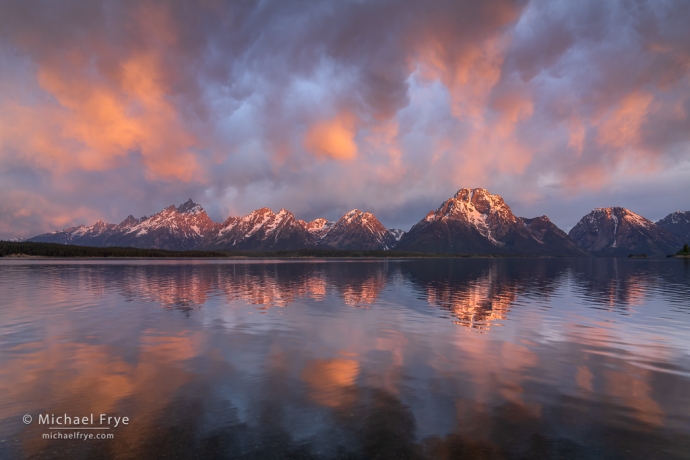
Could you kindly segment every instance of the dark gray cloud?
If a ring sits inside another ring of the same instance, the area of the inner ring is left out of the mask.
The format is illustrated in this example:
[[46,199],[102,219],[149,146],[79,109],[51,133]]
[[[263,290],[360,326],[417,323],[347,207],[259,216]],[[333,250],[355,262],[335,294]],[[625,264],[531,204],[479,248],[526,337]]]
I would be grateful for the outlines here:
[[118,2],[77,0],[61,2],[2,1],[0,20],[0,237],[27,236],[61,226],[147,214],[192,197],[203,204],[217,221],[262,206],[291,209],[299,218],[336,217],[355,207],[375,212],[389,226],[408,227],[460,187],[480,187],[502,194],[520,214],[550,214],[559,225],[570,228],[589,207],[622,203],[649,217],[689,207],[690,186],[677,176],[690,161],[690,4],[683,1],[432,1],[280,1]]

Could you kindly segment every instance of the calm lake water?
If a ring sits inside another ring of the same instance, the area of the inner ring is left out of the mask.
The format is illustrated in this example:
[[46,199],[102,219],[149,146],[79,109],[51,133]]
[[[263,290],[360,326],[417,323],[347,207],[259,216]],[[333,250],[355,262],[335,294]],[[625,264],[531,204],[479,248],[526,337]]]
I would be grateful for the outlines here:
[[[501,458],[690,459],[690,265],[687,260],[543,259],[256,261],[177,260],[115,261],[0,260],[0,458],[274,458],[413,459]],[[129,418],[129,424],[90,433],[112,433],[112,440],[43,439],[44,433],[86,431],[39,423],[40,414],[87,416],[93,413]],[[28,426],[21,419],[26,413],[34,419]]]

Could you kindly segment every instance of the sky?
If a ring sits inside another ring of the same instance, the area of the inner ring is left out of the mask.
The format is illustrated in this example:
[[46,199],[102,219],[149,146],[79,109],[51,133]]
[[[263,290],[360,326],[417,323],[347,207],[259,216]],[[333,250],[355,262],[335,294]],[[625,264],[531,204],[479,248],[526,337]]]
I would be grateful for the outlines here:
[[372,212],[387,226],[406,230],[462,187],[481,187],[502,196],[516,214],[527,218],[545,214],[566,231],[594,207],[623,206],[655,221],[674,211],[690,208],[690,1],[429,0],[131,1],[76,0],[54,1],[0,0],[0,238],[24,237],[99,220],[117,224],[130,214],[140,217],[193,198],[218,222],[264,207],[289,209],[298,219],[337,218],[354,208]]

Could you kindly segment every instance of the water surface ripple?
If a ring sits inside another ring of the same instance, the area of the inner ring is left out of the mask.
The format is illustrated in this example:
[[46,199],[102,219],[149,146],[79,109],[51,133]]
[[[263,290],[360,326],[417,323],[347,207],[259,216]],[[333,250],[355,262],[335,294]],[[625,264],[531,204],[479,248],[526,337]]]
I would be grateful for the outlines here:
[[[523,259],[488,259],[233,261],[203,260],[82,260],[60,261],[0,259],[0,458],[187,458],[424,459],[493,458],[689,459],[690,451],[690,265],[687,260]],[[37,423],[38,414],[81,416],[93,413],[128,416],[131,424],[111,429],[114,439],[86,441],[43,439],[48,427]],[[21,420],[28,413],[35,421],[27,426]]]

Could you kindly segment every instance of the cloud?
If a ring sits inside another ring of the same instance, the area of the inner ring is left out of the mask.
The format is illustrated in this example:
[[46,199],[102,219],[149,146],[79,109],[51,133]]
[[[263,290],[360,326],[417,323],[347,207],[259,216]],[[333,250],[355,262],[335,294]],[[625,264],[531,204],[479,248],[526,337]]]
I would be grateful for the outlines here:
[[[463,186],[481,186],[502,194],[519,210],[542,202],[539,214],[559,209],[558,203],[576,197],[594,208],[621,183],[652,184],[687,162],[690,154],[690,33],[686,26],[690,8],[685,2],[586,2],[493,0],[486,2],[438,0],[422,5],[414,1],[322,2],[117,2],[70,0],[57,5],[51,2],[6,2],[0,26],[0,173],[2,202],[12,197],[17,211],[2,218],[2,236],[28,236],[52,229],[57,221],[38,211],[52,206],[51,214],[69,216],[64,225],[78,224],[94,217],[119,221],[130,213],[150,214],[193,195],[218,220],[262,206],[291,209],[299,218],[334,217],[354,207],[372,211],[388,225],[407,227]],[[555,221],[566,228],[580,216]],[[689,206],[676,196],[673,208]],[[118,189],[127,200],[113,198]]]
[[346,113],[332,119],[318,122],[310,127],[305,136],[304,143],[304,148],[318,156],[324,156],[339,160],[349,160],[354,159],[357,155],[357,145],[354,140],[356,133],[353,118],[351,114]]
[[[3,151],[10,149],[36,165],[64,171],[79,169],[87,171],[110,169],[126,162],[129,155],[135,152],[141,156],[140,163],[149,179],[188,181],[202,173],[197,156],[192,150],[202,147],[201,141],[183,124],[181,115],[170,99],[171,89],[159,51],[148,42],[160,42],[167,46],[174,45],[177,37],[164,9],[144,6],[131,12],[136,21],[130,26],[144,35],[144,46],[113,56],[108,56],[112,51],[107,44],[93,45],[86,43],[85,49],[76,43],[63,49],[44,50],[28,45],[29,49],[37,53],[35,78],[38,90],[42,91],[42,101],[37,103],[26,98],[12,99],[2,112],[2,120],[9,127],[2,139]],[[99,52],[101,45],[107,49],[104,53]],[[107,62],[99,61],[104,56]]]

